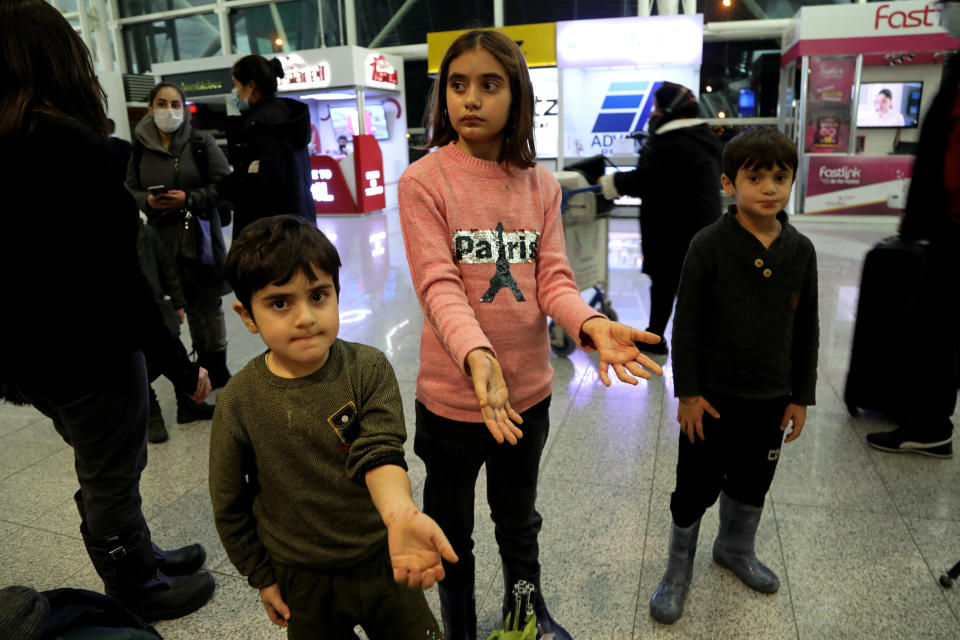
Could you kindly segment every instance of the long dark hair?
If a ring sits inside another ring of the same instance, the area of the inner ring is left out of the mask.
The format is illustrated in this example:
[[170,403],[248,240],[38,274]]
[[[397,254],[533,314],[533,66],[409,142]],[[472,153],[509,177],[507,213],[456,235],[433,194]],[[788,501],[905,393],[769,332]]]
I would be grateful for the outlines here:
[[263,97],[273,96],[277,90],[277,79],[284,77],[284,71],[280,60],[275,58],[268,61],[262,56],[253,54],[243,57],[234,64],[231,71],[233,77],[245,85],[253,81]]
[[424,147],[442,146],[459,138],[451,123],[446,102],[446,90],[451,62],[463,53],[479,48],[486,50],[503,66],[509,77],[511,96],[511,105],[498,160],[501,165],[513,164],[521,168],[529,168],[535,165],[536,154],[534,136],[534,94],[525,59],[518,45],[508,36],[494,30],[473,30],[457,38],[447,51],[441,63],[439,73],[431,90],[424,119],[424,127],[429,135]]
[[106,94],[98,82],[90,53],[80,37],[58,10],[43,0],[1,0],[0,5],[0,131],[0,136],[30,133],[35,125],[37,114],[43,112],[78,120],[106,136]]

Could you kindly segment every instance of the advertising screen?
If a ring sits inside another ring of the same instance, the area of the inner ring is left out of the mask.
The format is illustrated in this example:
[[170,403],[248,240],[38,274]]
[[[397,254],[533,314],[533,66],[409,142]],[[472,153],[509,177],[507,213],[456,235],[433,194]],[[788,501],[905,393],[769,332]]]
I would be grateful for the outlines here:
[[905,127],[910,128],[918,127],[922,90],[922,82],[884,82],[880,83],[864,83],[860,85],[857,121],[857,128]]
[[[349,139],[360,133],[359,128],[357,108],[341,106],[329,108],[332,125],[336,136],[344,135]],[[383,105],[371,105],[365,106],[365,126],[367,134],[373,135],[377,140],[386,140],[390,137]]]

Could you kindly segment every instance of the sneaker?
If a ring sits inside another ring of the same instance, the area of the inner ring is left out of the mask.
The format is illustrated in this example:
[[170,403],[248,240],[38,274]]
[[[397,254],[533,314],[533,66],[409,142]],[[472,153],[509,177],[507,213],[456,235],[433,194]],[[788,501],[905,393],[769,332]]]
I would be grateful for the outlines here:
[[921,442],[910,439],[910,432],[902,427],[892,431],[868,433],[867,441],[870,446],[876,449],[889,452],[903,452],[914,453],[939,458],[951,458],[953,454],[951,437],[937,441]]
[[661,340],[659,343],[653,344],[635,341],[635,346],[640,351],[652,355],[668,355],[668,346],[665,338],[661,336]]

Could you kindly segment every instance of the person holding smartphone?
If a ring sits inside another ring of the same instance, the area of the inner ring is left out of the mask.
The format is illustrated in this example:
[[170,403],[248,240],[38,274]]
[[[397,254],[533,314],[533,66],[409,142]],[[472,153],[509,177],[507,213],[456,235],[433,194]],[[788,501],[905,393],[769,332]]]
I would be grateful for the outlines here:
[[[136,127],[134,148],[127,171],[126,185],[158,234],[168,254],[174,259],[186,302],[185,310],[193,347],[197,354],[199,363],[209,371],[213,388],[221,388],[231,376],[226,361],[227,340],[221,297],[230,290],[222,272],[226,253],[218,207],[222,201],[214,182],[230,173],[228,162],[213,137],[192,127],[187,116],[186,101],[181,89],[173,84],[161,82],[154,87],[148,97],[148,113]],[[177,394],[177,422],[183,423],[212,418],[212,405],[198,405]],[[160,406],[152,403],[153,416],[157,415]]]

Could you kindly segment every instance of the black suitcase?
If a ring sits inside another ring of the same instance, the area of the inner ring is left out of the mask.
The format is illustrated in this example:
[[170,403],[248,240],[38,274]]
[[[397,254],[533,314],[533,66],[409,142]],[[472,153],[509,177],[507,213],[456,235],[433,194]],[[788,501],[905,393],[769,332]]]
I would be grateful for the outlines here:
[[856,418],[861,408],[884,414],[894,419],[904,416],[910,399],[904,391],[902,376],[897,374],[897,336],[914,335],[922,330],[920,319],[914,310],[924,271],[926,243],[904,241],[897,237],[890,237],[881,241],[867,253],[862,269],[858,304],[849,367],[845,387],[844,398],[849,413]]

